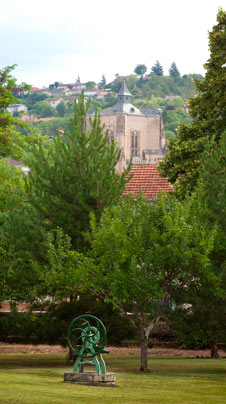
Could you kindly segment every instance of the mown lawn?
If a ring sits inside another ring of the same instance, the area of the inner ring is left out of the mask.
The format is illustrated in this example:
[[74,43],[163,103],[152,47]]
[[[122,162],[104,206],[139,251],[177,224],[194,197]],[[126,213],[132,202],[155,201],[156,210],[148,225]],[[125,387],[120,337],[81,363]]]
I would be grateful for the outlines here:
[[226,404],[226,359],[215,360],[207,359],[192,359],[165,357],[150,358],[150,374],[139,374],[139,358],[133,355],[125,356],[107,356],[106,359],[108,371],[116,372],[118,388],[106,387],[81,386],[63,383],[63,374],[72,370],[72,365],[66,365],[64,355],[42,354],[1,354],[0,359],[0,404],[78,404],[82,403],[87,404],[144,404],[148,403],[159,404],[171,403],[176,404]]

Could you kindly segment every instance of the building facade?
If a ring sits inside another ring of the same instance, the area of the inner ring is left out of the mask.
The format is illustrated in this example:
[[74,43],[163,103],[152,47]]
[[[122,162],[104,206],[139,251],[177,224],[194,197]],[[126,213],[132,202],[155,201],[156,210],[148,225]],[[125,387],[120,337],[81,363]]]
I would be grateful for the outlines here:
[[104,124],[109,137],[109,142],[115,141],[119,143],[121,150],[121,157],[117,169],[120,171],[129,164],[131,157],[132,159],[132,164],[156,164],[162,159],[166,152],[166,145],[163,122],[159,112],[157,111],[141,111],[131,104],[131,95],[124,81],[118,95],[118,102],[110,109],[101,112],[101,123]]

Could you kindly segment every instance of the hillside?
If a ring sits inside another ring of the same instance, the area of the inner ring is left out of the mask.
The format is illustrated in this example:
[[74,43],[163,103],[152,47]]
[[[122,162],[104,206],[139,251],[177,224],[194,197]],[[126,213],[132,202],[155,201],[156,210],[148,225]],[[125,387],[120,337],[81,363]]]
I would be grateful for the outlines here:
[[[168,138],[176,137],[178,125],[185,123],[190,123],[191,119],[188,113],[187,99],[195,96],[195,90],[194,79],[203,80],[202,76],[196,74],[172,77],[170,76],[159,76],[153,73],[144,77],[134,74],[127,76],[117,76],[113,82],[108,83],[101,87],[96,87],[90,89],[90,83],[95,86],[95,82],[89,82],[80,85],[70,84],[71,90],[67,89],[66,85],[59,83],[55,89],[51,83],[48,89],[35,89],[26,94],[19,95],[21,102],[27,107],[28,115],[34,117],[28,121],[32,128],[50,136],[55,136],[57,129],[68,130],[69,120],[72,115],[74,101],[84,89],[86,98],[91,98],[90,109],[94,110],[97,108],[101,111],[114,105],[117,99],[117,93],[124,79],[132,95],[132,103],[141,110],[153,110],[158,113],[162,114],[166,136]],[[70,98],[67,94],[73,94]]]

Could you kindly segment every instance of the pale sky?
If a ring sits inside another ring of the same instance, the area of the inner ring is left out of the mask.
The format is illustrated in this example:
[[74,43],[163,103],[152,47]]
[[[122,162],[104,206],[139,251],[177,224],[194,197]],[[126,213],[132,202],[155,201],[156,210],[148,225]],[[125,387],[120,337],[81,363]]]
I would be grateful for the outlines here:
[[146,64],[149,73],[151,68],[158,59],[164,69],[166,76],[171,62],[175,62],[181,74],[196,73],[204,74],[203,65],[209,57],[208,44],[208,33],[216,23],[216,17],[219,6],[226,10],[226,0],[113,0],[0,0],[0,69],[8,65],[17,64],[14,74],[19,82],[24,81],[31,85],[41,87],[46,86],[56,81],[67,83],[74,82],[79,75],[82,82],[90,80],[99,82],[104,73],[108,82],[112,81],[116,73],[123,75],[132,74],[137,64]]

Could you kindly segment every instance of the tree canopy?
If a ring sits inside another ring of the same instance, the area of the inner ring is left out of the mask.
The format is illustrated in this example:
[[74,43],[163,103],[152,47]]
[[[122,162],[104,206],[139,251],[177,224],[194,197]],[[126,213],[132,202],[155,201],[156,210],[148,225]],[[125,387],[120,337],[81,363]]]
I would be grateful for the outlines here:
[[65,233],[70,236],[74,247],[80,249],[83,244],[83,234],[89,227],[89,217],[91,211],[99,217],[104,208],[117,202],[123,192],[125,184],[128,180],[126,176],[128,169],[121,174],[117,173],[115,168],[120,156],[120,150],[115,141],[108,145],[108,138],[100,121],[100,117],[97,112],[89,122],[90,128],[86,129],[88,117],[89,103],[85,104],[83,94],[78,103],[74,104],[74,117],[70,122],[69,132],[65,131],[63,138],[58,134],[47,149],[42,144],[32,146],[32,157],[29,164],[31,170],[26,179],[26,189],[29,201],[34,208],[50,228],[61,227]]
[[180,73],[177,67],[175,62],[173,62],[170,67],[169,70],[169,76],[174,77],[172,78],[176,78],[180,77]]
[[226,126],[226,100],[225,96],[226,90],[226,43],[225,39],[226,35],[226,12],[220,9],[217,16],[217,22],[209,36],[210,57],[205,66],[207,71],[203,82],[195,80],[196,86],[198,93],[196,97],[189,100],[188,105],[193,121],[191,125],[183,125],[179,128],[177,138],[169,141],[169,153],[161,164],[159,165],[163,175],[168,177],[169,181],[174,184],[177,192],[181,195],[192,192],[197,183],[199,176],[200,157],[203,152],[208,141],[218,142]]
[[144,64],[139,64],[135,67],[134,71],[137,75],[142,76],[146,73],[147,69],[146,65]]
[[91,222],[91,233],[89,239],[91,246],[89,256],[82,259],[81,255],[70,249],[68,242],[60,241],[60,248],[55,248],[51,242],[48,249],[50,253],[49,264],[43,272],[43,281],[51,288],[60,292],[57,296],[74,294],[80,283],[81,290],[85,290],[105,299],[119,309],[129,320],[137,330],[141,345],[141,370],[147,370],[147,343],[150,332],[162,316],[167,306],[173,303],[174,294],[177,289],[194,282],[198,282],[202,274],[208,273],[208,256],[213,244],[213,234],[200,226],[195,206],[190,202],[182,204],[173,198],[161,197],[149,204],[144,197],[140,196],[136,202],[130,198],[124,198],[119,204],[103,212],[99,224],[93,214]]
[[158,76],[163,76],[163,68],[158,60],[157,60],[155,64],[153,65],[151,69],[151,73],[156,74]]
[[19,86],[16,82],[16,78],[13,77],[11,73],[16,66],[17,65],[11,65],[13,66],[8,66],[0,70],[0,156],[5,157],[10,155],[16,157],[17,155],[14,156],[14,144],[17,137],[18,139],[18,134],[16,131],[16,126],[21,125],[22,127],[22,122],[12,117],[11,114],[6,111],[6,108],[11,104],[18,102],[18,101],[14,94],[21,91],[28,90],[29,86],[23,83]]

